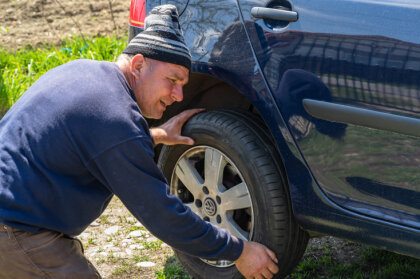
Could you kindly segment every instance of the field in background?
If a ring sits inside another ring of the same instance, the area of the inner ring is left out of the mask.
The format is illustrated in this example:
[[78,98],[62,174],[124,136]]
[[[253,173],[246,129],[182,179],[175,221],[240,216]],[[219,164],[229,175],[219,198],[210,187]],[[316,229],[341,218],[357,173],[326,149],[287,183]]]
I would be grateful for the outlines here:
[[[154,237],[139,223],[132,216],[118,199],[114,198],[110,205],[105,211],[81,236],[82,241],[85,247],[85,253],[105,278],[155,278],[162,279],[166,278],[181,279],[189,278],[174,257],[171,248]],[[420,273],[420,260],[407,257],[331,237],[324,237],[311,240],[302,262],[298,266],[293,274],[289,278],[394,278],[416,278]],[[34,48],[23,48],[17,51],[11,51],[0,47],[0,110],[4,113],[25,91],[38,77],[50,69],[72,60],[80,58],[114,61],[126,44],[126,38],[106,37],[83,38],[79,37],[63,40],[60,46],[45,46]]]
[[24,47],[31,45],[34,49],[46,43],[53,44],[62,44],[66,39],[75,37],[84,38],[95,36],[119,36],[127,34],[130,5],[130,0],[0,0],[0,46],[10,50]]

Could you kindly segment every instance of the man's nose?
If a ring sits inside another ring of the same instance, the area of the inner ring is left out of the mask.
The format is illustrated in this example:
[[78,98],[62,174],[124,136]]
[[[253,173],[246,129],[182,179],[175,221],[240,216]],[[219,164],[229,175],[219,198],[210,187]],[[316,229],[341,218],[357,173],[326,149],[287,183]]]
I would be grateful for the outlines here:
[[183,99],[183,86],[180,84],[176,84],[174,88],[172,93],[171,96],[174,101],[181,102]]

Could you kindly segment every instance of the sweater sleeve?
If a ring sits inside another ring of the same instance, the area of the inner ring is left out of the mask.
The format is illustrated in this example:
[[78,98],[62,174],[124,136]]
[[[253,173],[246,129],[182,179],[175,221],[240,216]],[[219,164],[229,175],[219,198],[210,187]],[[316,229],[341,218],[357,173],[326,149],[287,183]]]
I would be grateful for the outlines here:
[[88,167],[92,173],[96,177],[115,194],[119,197],[132,214],[154,235],[174,248],[195,256],[212,260],[221,259],[233,261],[239,258],[243,248],[243,241],[231,235],[228,231],[217,227],[201,219],[182,203],[178,197],[170,194],[166,180],[153,159],[153,145],[149,137],[138,137],[118,144],[101,153],[88,163]]

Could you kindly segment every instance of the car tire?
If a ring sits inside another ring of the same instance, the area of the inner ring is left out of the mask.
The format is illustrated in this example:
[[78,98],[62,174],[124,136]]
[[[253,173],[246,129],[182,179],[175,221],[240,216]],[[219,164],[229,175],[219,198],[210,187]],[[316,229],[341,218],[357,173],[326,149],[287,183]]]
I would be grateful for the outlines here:
[[[264,125],[256,117],[249,113],[219,110],[200,113],[192,118],[184,125],[183,134],[193,138],[196,143],[192,146],[180,145],[163,147],[159,156],[158,163],[169,182],[171,193],[176,195],[197,214],[205,220],[230,230],[233,235],[264,244],[276,253],[279,263],[279,272],[274,278],[282,278],[291,272],[304,253],[308,240],[308,234],[299,227],[293,217],[291,204],[281,159],[267,131],[263,129]],[[175,251],[178,258],[194,278],[243,278],[232,262],[224,261],[213,262],[191,256],[180,251]],[[212,206],[216,206],[216,214],[213,215]],[[237,195],[231,195],[231,189],[236,191]]]

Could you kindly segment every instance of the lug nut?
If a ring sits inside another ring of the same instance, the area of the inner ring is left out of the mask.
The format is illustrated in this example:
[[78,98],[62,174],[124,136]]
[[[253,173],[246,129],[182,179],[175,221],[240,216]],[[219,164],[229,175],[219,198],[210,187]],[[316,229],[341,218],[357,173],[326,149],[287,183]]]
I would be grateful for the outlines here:
[[196,201],[195,199],[195,205],[199,208],[203,207],[202,206],[202,204],[201,200],[197,199]]

